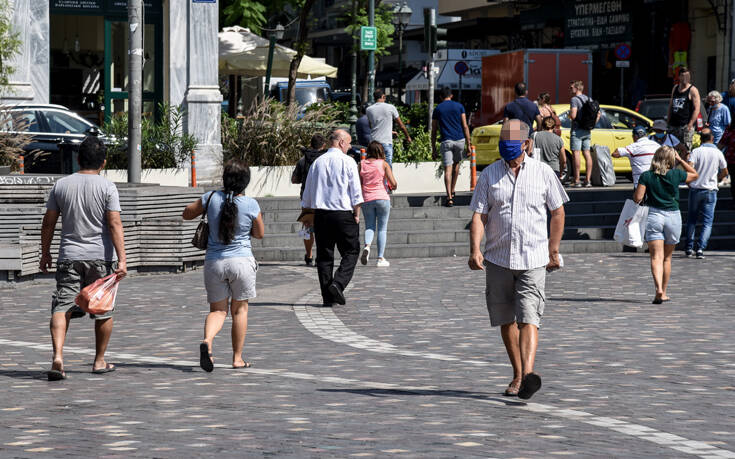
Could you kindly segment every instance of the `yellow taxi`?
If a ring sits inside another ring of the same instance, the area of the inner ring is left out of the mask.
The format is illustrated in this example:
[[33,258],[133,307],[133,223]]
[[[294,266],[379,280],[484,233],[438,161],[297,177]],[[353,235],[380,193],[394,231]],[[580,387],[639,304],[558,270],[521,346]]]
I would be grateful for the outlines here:
[[[637,126],[644,126],[649,129],[654,121],[636,112],[623,107],[608,105],[600,105],[601,116],[592,132],[591,145],[604,145],[609,148],[610,152],[633,143],[632,134],[632,129]],[[502,120],[490,125],[482,126],[474,129],[472,135],[472,143],[476,148],[476,156],[478,166],[491,164],[500,158],[498,144],[502,122]],[[571,120],[569,116],[570,104],[551,105],[561,120],[562,135],[569,160],[571,158],[570,141],[570,130]],[[627,174],[631,172],[630,162],[627,157],[617,158],[612,157],[614,171],[619,174]],[[581,155],[581,171],[586,171],[584,155]]]

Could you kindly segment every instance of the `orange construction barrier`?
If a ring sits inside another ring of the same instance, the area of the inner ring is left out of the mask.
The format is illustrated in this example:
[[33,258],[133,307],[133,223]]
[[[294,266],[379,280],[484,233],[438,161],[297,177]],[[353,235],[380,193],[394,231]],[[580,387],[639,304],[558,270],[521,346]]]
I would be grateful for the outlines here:
[[366,150],[363,148],[360,149],[361,156],[361,160],[365,160],[366,158]]
[[476,185],[477,179],[477,174],[476,155],[475,146],[470,146],[470,156],[471,180],[470,187],[471,191],[474,191]]
[[24,155],[19,155],[19,174],[23,175],[24,173]]
[[197,187],[196,166],[195,151],[193,150],[192,149],[191,156],[191,186],[193,187]]

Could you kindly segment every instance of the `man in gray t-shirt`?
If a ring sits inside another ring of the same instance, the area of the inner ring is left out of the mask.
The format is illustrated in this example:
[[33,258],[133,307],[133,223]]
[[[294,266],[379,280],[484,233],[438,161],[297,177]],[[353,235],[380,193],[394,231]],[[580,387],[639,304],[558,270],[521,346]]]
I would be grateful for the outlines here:
[[385,103],[385,95],[382,89],[376,89],[374,95],[375,103],[367,108],[366,112],[371,130],[370,134],[371,140],[381,143],[384,149],[387,163],[392,166],[393,152],[393,121],[395,120],[405,135],[408,142],[411,143],[411,138],[406,127],[403,123],[396,108],[391,104]]
[[[115,185],[99,175],[105,164],[106,147],[96,136],[88,136],[81,145],[78,156],[80,171],[57,181],[50,193],[42,225],[42,251],[39,268],[45,273],[52,266],[51,245],[59,215],[62,219],[62,230],[56,273],[56,289],[52,298],[52,315],[50,325],[53,348],[52,368],[48,373],[48,379],[52,381],[65,379],[63,359],[63,347],[70,319],[86,315],[75,303],[76,296],[83,288],[101,278],[114,273],[121,279],[127,272],[123,229],[120,217],[120,208],[118,192]],[[111,334],[113,324],[112,310],[102,315],[90,316],[95,319],[96,352],[92,372],[98,374],[114,371],[115,367],[105,361],[104,356]]]

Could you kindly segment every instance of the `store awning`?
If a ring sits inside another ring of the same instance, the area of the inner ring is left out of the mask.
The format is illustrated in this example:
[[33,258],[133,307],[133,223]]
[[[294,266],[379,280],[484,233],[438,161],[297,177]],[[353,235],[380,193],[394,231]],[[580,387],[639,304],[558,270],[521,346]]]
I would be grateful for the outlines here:
[[[218,35],[219,39],[219,72],[225,75],[264,76],[266,72],[269,48],[269,40],[252,33],[249,29],[236,26],[224,28]],[[297,75],[298,78],[330,77],[337,78],[337,68],[326,64],[323,59],[303,56]],[[276,44],[274,51],[271,77],[288,77],[291,60],[296,54],[295,50]]]

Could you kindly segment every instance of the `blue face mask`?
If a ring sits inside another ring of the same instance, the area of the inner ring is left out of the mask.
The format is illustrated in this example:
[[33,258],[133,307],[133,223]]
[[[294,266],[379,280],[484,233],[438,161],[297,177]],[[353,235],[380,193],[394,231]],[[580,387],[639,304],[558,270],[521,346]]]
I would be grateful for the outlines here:
[[656,138],[661,139],[665,137],[666,133],[664,132],[657,132],[654,134]]
[[499,140],[499,151],[502,158],[506,161],[510,161],[519,157],[523,152],[522,147],[523,141],[519,140]]

